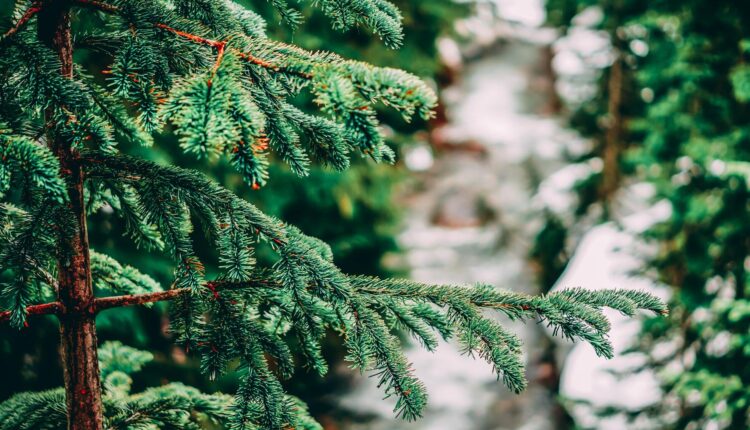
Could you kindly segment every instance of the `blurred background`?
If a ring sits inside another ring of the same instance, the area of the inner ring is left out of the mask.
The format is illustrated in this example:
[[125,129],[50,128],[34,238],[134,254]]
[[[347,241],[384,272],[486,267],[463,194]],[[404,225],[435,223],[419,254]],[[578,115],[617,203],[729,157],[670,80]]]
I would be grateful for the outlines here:
[[[424,78],[440,93],[441,105],[434,121],[407,123],[391,111],[383,110],[384,133],[400,157],[395,168],[357,159],[348,173],[316,170],[303,181],[276,163],[267,187],[251,191],[222,159],[208,165],[183,156],[172,136],[160,136],[154,149],[127,148],[130,153],[200,169],[268,212],[331,244],[339,267],[350,273],[408,277],[432,283],[483,283],[535,295],[562,287],[644,289],[670,301],[670,317],[628,319],[611,313],[616,358],[610,361],[597,358],[590,347],[559,340],[544,325],[508,323],[524,339],[529,389],[515,396],[498,383],[486,363],[465,358],[454,344],[443,344],[434,354],[408,346],[408,355],[431,397],[425,418],[415,423],[396,421],[375,380],[349,370],[337,337],[330,335],[325,354],[333,365],[326,379],[301,370],[286,387],[304,400],[327,430],[382,429],[735,429],[747,428],[750,403],[750,302],[746,298],[750,265],[750,108],[750,6],[736,0],[511,0],[473,1],[395,0],[404,13],[406,36],[403,49],[391,51],[366,32],[335,33],[321,16],[308,9],[304,26],[294,31],[284,27],[267,1],[243,1],[268,19],[270,36],[314,50],[323,49],[379,65],[405,69]],[[199,374],[198,363],[171,344],[165,307],[111,310],[98,316],[99,341],[116,340],[155,353],[156,360],[135,376],[134,389],[179,380],[207,391],[233,392],[237,384],[231,375],[212,383]],[[20,332],[0,326],[0,401],[19,391],[38,390],[62,385],[61,370],[48,359],[57,356],[57,329],[53,320],[40,320]],[[90,219],[92,246],[169,284],[173,268],[167,258],[141,258],[140,252],[120,239],[123,223],[111,214],[99,212]],[[102,59],[82,59],[95,68]],[[200,250],[211,261],[212,249]]]

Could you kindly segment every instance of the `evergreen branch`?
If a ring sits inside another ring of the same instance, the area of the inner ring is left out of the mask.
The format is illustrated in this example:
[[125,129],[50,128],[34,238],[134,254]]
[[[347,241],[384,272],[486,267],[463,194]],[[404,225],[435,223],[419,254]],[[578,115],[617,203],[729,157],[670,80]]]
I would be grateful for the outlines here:
[[41,3],[37,1],[33,3],[24,13],[14,26],[9,29],[0,37],[0,41],[4,40],[14,35],[24,27],[35,15],[41,11]]
[[211,86],[212,80],[216,73],[222,61],[227,43],[227,41],[218,41],[205,38],[192,34],[175,29],[165,24],[157,23],[154,26],[172,33],[196,43],[207,45],[217,50],[217,56],[208,83],[209,87]]
[[[217,62],[214,66],[214,71],[218,68],[218,64],[226,46],[229,41],[219,41],[202,37],[194,34],[178,30],[162,23],[155,23],[154,26],[182,37],[192,42],[209,46],[218,50],[218,54]],[[257,57],[249,53],[240,51],[235,49],[231,49],[237,56],[250,63],[268,69],[275,71],[283,71],[308,79],[312,78],[312,74],[296,71],[284,70],[280,67]]]
[[82,6],[86,6],[95,8],[103,11],[109,13],[115,13],[119,11],[118,7],[101,1],[93,0],[75,0],[76,3]]
[[[214,71],[218,68],[226,46],[228,42],[227,40],[214,40],[173,28],[163,23],[154,23],[155,27],[169,32],[195,43],[202,44],[217,49],[217,59],[213,69]],[[233,48],[232,50],[236,55],[249,63],[268,69],[275,71],[281,71],[295,75],[309,80],[313,77],[311,74],[299,71],[288,70],[271,63],[246,52],[242,52]],[[75,0],[80,5],[94,7],[104,12],[111,13],[117,13],[120,9],[116,6],[99,1],[93,0]]]
[[11,178],[13,174],[18,173],[40,190],[59,203],[65,202],[67,197],[65,189],[65,183],[61,176],[60,163],[51,150],[26,137],[7,134],[0,131],[0,158],[2,162],[0,166],[0,198],[11,186]]
[[[150,293],[126,295],[98,298],[94,300],[93,310],[97,313],[109,309],[119,307],[134,306],[163,301],[169,301],[181,296],[190,294],[191,288],[179,288],[170,290]],[[65,310],[63,306],[60,302],[53,302],[49,303],[27,306],[26,311],[28,316],[49,315],[57,315],[64,314]],[[217,291],[218,287],[222,285],[237,286],[233,283],[211,282],[207,282],[203,285],[212,291]],[[4,311],[0,313],[0,322],[7,322],[10,318],[13,311]]]
[[39,429],[59,429],[66,428],[67,414],[64,389],[60,388],[41,392],[26,392],[17,394],[0,404],[0,430]]
[[39,285],[46,283],[55,288],[56,282],[49,283],[50,273],[45,269],[51,263],[51,259],[55,252],[55,245],[57,238],[67,236],[71,231],[65,221],[58,218],[62,211],[49,199],[36,199],[31,210],[27,212],[9,205],[0,205],[0,213],[5,227],[0,235],[0,270],[13,272],[13,282],[0,284],[0,289],[6,304],[12,307],[10,321],[15,328],[23,327],[26,317],[26,307],[35,302],[43,301]]
[[157,23],[153,25],[158,28],[162,29],[199,44],[203,44],[217,49],[221,48],[225,46],[227,42],[225,41],[218,41],[209,39],[196,35],[175,29],[165,24]]
[[114,259],[104,254],[97,252],[92,249],[90,252],[90,256],[92,271],[92,279],[95,292],[99,293],[128,294],[137,294],[161,292],[163,289],[159,283],[149,276],[142,273],[137,269],[128,265],[123,265]]
[[[110,177],[119,178],[124,182],[134,186],[141,186],[145,182],[153,182],[154,186],[146,191],[155,192],[166,190],[189,197],[192,208],[204,207],[213,210],[227,211],[236,203],[247,219],[248,224],[258,235],[262,235],[277,246],[284,246],[287,242],[285,231],[286,227],[279,221],[264,214],[253,205],[237,197],[236,195],[207,178],[194,172],[172,166],[163,166],[141,159],[121,154],[116,155],[93,152],[82,152],[80,160],[88,165],[88,171],[89,177]],[[152,197],[142,193],[142,197]]]
[[[191,294],[192,289],[186,287],[150,293],[124,295],[99,298],[94,299],[94,311],[97,312],[113,308],[120,307],[141,305],[163,301],[170,301],[182,296]],[[222,289],[236,289],[245,288],[253,286],[260,286],[281,288],[281,284],[268,280],[257,278],[250,281],[241,282],[221,281],[208,281],[201,285],[207,289],[216,297]]]
[[[63,313],[63,305],[59,302],[53,302],[49,303],[35,305],[31,305],[26,307],[26,313],[28,316],[49,315],[57,315]],[[0,313],[0,322],[5,322],[11,319],[12,311],[5,311]]]

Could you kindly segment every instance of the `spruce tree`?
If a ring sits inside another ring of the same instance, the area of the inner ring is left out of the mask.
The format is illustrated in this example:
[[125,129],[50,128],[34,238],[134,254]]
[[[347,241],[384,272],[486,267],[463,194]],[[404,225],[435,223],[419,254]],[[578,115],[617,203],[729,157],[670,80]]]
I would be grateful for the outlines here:
[[[359,154],[376,161],[393,161],[394,154],[381,137],[374,105],[388,106],[406,117],[429,117],[437,98],[422,81],[404,72],[346,60],[327,52],[311,52],[265,37],[265,22],[254,12],[230,0],[20,0],[0,39],[1,206],[0,263],[5,310],[0,318],[20,330],[34,314],[58,317],[65,385],[64,391],[20,394],[1,406],[0,415],[25,417],[46,409],[40,428],[60,428],[64,416],[70,429],[179,427],[200,428],[200,416],[221,421],[217,403],[188,388],[168,385],[151,394],[130,396],[126,375],[139,360],[134,352],[114,353],[130,357],[116,376],[97,353],[95,314],[116,307],[171,301],[171,328],[179,344],[200,357],[202,369],[210,379],[229,371],[240,372],[242,382],[225,417],[227,429],[318,428],[297,400],[285,394],[280,381],[291,376],[298,364],[323,374],[328,368],[320,353],[320,340],[328,329],[343,335],[351,366],[377,377],[387,396],[396,396],[395,414],[409,421],[420,416],[428,395],[402,352],[397,331],[408,332],[426,348],[433,349],[439,339],[455,336],[467,352],[488,361],[511,391],[521,391],[526,386],[519,339],[484,311],[493,311],[516,320],[537,319],[553,326],[560,335],[589,342],[600,356],[612,356],[603,306],[631,315],[639,308],[666,313],[661,301],[640,291],[588,291],[575,288],[535,298],[485,286],[446,286],[346,275],[335,266],[329,246],[266,214],[197,171],[151,161],[118,151],[121,140],[152,146],[154,133],[174,133],[182,150],[200,160],[227,157],[254,189],[268,182],[268,167],[273,156],[304,177],[311,162],[346,170],[351,155]],[[115,211],[128,227],[128,238],[147,251],[168,253],[174,260],[174,282],[166,289],[136,269],[89,249],[86,216],[103,209]],[[385,0],[314,1],[337,30],[363,26],[379,36],[388,47],[399,47],[402,37],[399,10]],[[218,276],[209,280],[192,241],[200,235],[219,251]],[[265,243],[277,253],[277,262],[267,268],[255,265],[254,248]],[[288,24],[299,25],[301,14],[282,0],[271,1]],[[301,92],[312,94],[321,113],[308,114],[293,104]],[[84,69],[77,61],[77,52],[101,57],[104,68]],[[295,338],[305,362],[295,364],[288,341]]]

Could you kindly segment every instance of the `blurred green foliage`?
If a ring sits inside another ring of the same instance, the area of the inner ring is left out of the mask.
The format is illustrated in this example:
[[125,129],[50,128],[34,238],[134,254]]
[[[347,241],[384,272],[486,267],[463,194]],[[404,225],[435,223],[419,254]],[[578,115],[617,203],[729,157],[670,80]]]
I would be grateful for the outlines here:
[[[658,372],[665,395],[650,411],[631,411],[635,417],[645,412],[656,418],[660,428],[747,428],[750,423],[750,368],[747,364],[750,354],[750,308],[748,304],[750,257],[750,194],[744,163],[750,160],[750,75],[746,64],[750,57],[750,3],[727,0],[645,1],[549,0],[548,7],[553,24],[567,26],[575,14],[592,5],[604,11],[603,28],[609,30],[614,46],[625,57],[627,90],[624,117],[623,145],[628,146],[619,168],[637,179],[651,182],[657,189],[656,199],[666,199],[674,209],[671,218],[646,232],[645,237],[659,245],[659,254],[648,262],[654,280],[672,286],[671,317],[667,320],[653,320],[645,324],[637,346],[640,351],[662,351],[649,356],[648,366]],[[600,119],[607,116],[607,70],[598,95],[573,116],[582,130],[592,136],[606,132]],[[647,53],[633,51],[632,46],[648,46]]]

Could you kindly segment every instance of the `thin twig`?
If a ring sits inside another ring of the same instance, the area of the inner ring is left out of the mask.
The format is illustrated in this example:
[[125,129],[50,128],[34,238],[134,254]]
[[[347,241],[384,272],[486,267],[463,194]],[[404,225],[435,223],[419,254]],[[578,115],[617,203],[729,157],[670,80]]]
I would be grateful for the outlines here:
[[[115,307],[132,306],[163,301],[169,301],[192,292],[192,288],[178,288],[165,291],[150,293],[108,297],[95,299],[93,307],[94,312],[98,312]],[[202,286],[211,291],[216,298],[223,291],[237,289],[253,285],[271,287],[271,281],[263,279],[256,279],[243,282],[221,281],[211,281],[205,282]]]
[[189,33],[178,30],[171,27],[165,24],[157,23],[153,25],[158,28],[162,29],[175,34],[196,43],[207,45],[215,48],[219,48],[219,46],[226,43],[214,40],[209,39]]
[[[214,73],[218,66],[224,53],[224,50],[228,42],[209,39],[189,33],[178,30],[161,23],[156,23],[155,27],[162,29],[177,35],[193,42],[206,45],[217,49],[218,53],[217,60],[214,69]],[[236,49],[230,50],[244,60],[252,64],[256,65],[276,71],[281,71],[281,68],[269,62],[254,56],[248,53],[242,52]],[[294,74],[309,79],[313,76],[303,72],[296,72],[285,70],[285,72]]]
[[[48,315],[57,314],[61,313],[62,309],[61,303],[57,302],[48,303],[28,306],[26,309],[27,315],[31,316],[38,315]],[[0,312],[0,322],[4,322],[9,320],[11,315],[11,311]]]
[[172,300],[184,294],[189,294],[190,288],[179,288],[160,292],[132,295],[126,295],[100,298],[94,299],[94,311],[97,312],[115,307],[119,307],[140,305],[162,301]]
[[75,0],[79,5],[84,6],[96,8],[108,13],[115,13],[119,11],[118,7],[101,1],[93,0]]
[[51,287],[52,287],[56,294],[59,292],[59,283],[57,279],[40,265],[36,261],[36,260],[30,257],[26,257],[26,264],[32,267],[32,268],[41,279]]
[[211,86],[214,77],[222,61],[227,43],[226,41],[218,41],[205,38],[178,30],[161,23],[156,23],[155,27],[168,31],[193,42],[206,45],[216,49],[217,51],[217,56],[212,71],[211,76],[208,81],[208,85]]
[[[210,39],[176,29],[169,26],[163,23],[155,23],[154,26],[184,38],[193,42],[206,45],[217,49],[217,59],[214,66],[214,74],[223,56],[228,41],[219,41]],[[231,49],[231,51],[241,58],[249,63],[278,72],[282,72],[295,75],[305,79],[311,79],[313,76],[307,72],[295,71],[280,67],[253,55],[236,49]],[[119,7],[95,0],[74,0],[81,6],[93,7],[108,13],[115,13],[119,11]]]
[[12,36],[22,29],[30,20],[36,14],[41,11],[41,6],[40,2],[34,2],[25,12],[14,26],[5,32],[0,38],[2,40]]

